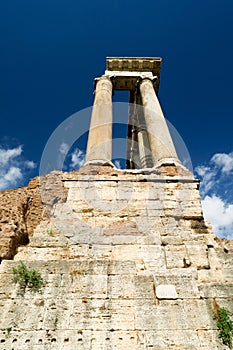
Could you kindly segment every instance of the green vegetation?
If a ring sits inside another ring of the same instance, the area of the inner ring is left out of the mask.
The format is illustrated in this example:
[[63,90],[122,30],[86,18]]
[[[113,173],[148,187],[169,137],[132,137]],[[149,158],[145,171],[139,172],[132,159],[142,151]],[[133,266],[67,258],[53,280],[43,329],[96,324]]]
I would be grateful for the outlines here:
[[43,281],[41,276],[39,272],[33,269],[28,269],[26,265],[22,262],[20,262],[20,264],[15,268],[13,268],[14,280],[14,282],[19,284],[20,288],[23,293],[25,292],[26,288],[28,288],[32,291],[36,292],[40,290],[43,285]]
[[54,236],[54,233],[52,228],[48,228],[50,229],[47,229],[47,234],[50,236]]
[[227,345],[230,349],[232,349],[233,343],[233,323],[231,319],[230,318],[230,312],[224,308],[220,308],[220,306],[215,312],[215,317],[217,321],[217,326],[219,330],[219,335],[222,340],[223,344]]
[[12,330],[12,327],[8,327],[7,329],[6,327],[7,335],[9,335]]

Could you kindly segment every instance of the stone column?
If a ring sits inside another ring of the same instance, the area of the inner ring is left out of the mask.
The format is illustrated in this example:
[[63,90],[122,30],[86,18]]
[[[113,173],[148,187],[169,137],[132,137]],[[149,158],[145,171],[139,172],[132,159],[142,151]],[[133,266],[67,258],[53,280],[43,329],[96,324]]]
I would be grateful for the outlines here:
[[144,116],[142,102],[139,93],[136,97],[136,101],[137,121],[138,125],[137,126],[137,131],[138,143],[140,162],[141,168],[152,168],[153,166],[153,162],[151,153],[150,142],[149,142],[147,129]]
[[134,169],[139,168],[139,159],[138,155],[139,151],[138,149],[137,128],[137,124],[136,119],[137,117],[135,111],[136,111],[135,98],[135,92],[136,91],[132,90],[130,91],[129,108],[128,128],[127,139],[127,153],[126,168],[129,169]]
[[170,133],[165,119],[153,86],[153,82],[148,78],[144,78],[140,83],[140,89],[146,124],[149,137],[150,144],[153,160],[154,167],[158,163],[167,164],[175,161],[181,163],[178,159],[177,155]]
[[113,90],[112,84],[109,78],[104,75],[97,80],[95,92],[95,97],[92,112],[90,127],[89,131],[87,147],[86,152],[86,164],[91,162],[96,163],[104,164],[105,163],[110,163],[112,159],[112,88]]

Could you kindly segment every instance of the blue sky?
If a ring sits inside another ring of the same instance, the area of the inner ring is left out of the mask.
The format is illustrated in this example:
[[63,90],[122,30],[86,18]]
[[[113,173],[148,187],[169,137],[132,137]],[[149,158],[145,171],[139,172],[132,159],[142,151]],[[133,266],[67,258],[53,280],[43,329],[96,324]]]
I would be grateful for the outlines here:
[[[0,4],[0,46],[1,50],[0,63],[0,114],[1,118],[0,141],[0,188],[7,188],[26,184],[29,178],[38,174],[41,156],[47,140],[60,123],[74,113],[92,105],[93,99],[93,79],[104,72],[106,56],[159,56],[163,58],[159,96],[166,118],[176,127],[188,148],[196,174],[203,180],[202,195],[205,211],[211,219],[216,231],[233,238],[233,194],[231,189],[233,166],[233,140],[232,136],[233,122],[233,44],[233,0],[148,0],[144,2],[136,0],[101,1],[54,0],[9,0]],[[80,158],[77,152],[72,161],[76,166]],[[125,95],[118,94],[114,100],[125,99]],[[222,219],[216,219],[220,211]]]

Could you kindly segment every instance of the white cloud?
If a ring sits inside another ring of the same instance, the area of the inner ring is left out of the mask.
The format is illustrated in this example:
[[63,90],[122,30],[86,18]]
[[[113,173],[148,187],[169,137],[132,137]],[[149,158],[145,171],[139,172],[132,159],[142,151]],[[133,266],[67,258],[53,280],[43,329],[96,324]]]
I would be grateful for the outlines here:
[[230,239],[233,239],[233,204],[227,204],[219,197],[215,195],[210,196],[206,196],[202,201],[203,210],[205,219],[211,222],[214,231],[216,235]]
[[18,180],[22,178],[22,173],[20,168],[12,166],[13,167],[10,167],[8,171],[5,173],[4,178],[7,181],[13,183],[11,184],[16,184]]
[[13,148],[5,148],[1,147],[0,150],[0,190],[2,190],[22,185],[22,181],[27,170],[35,169],[36,165],[33,161],[26,160],[26,162],[22,157],[23,148],[21,144],[20,146]]
[[226,174],[230,173],[233,169],[233,152],[228,154],[224,153],[218,153],[214,155],[211,159],[211,163],[212,161],[216,166],[217,167],[223,172],[221,173],[226,173]]
[[3,190],[13,186],[17,185],[18,181],[22,179],[22,172],[20,168],[13,166],[7,169],[0,169],[0,190]]
[[233,152],[228,154],[224,153],[218,153],[214,154],[207,165],[201,165],[195,168],[195,172],[201,180],[200,192],[201,194],[203,211],[205,219],[211,223],[215,234],[221,237],[225,237],[229,239],[233,239],[233,213],[232,183],[233,157]]
[[0,166],[3,166],[7,164],[11,160],[20,155],[21,155],[22,151],[22,146],[18,146],[17,148],[10,149],[6,149],[0,148]]
[[223,182],[226,177],[227,176],[232,175],[231,173],[233,169],[233,152],[232,152],[228,154],[224,153],[217,153],[212,156],[208,165],[201,165],[196,167],[195,170],[196,173],[201,180],[201,188],[200,186],[201,195],[204,196],[210,192],[212,190],[213,190],[216,183]]
[[203,165],[195,168],[195,171],[200,178],[201,176],[201,193],[203,196],[207,193],[214,187],[215,181],[216,171],[207,166],[203,166]]
[[1,174],[0,181],[0,190],[4,190],[5,189],[13,186],[17,184],[20,179],[21,181],[22,177],[22,173],[20,169],[21,168],[14,167],[12,167],[8,169],[4,174],[0,171],[0,176]]
[[83,151],[77,148],[76,148],[72,154],[71,155],[71,161],[70,168],[76,168],[78,169],[83,166],[85,158],[85,155]]
[[26,161],[25,162],[25,166],[30,169],[33,169],[37,167],[36,163],[33,161],[28,161],[30,160]]
[[57,160],[57,167],[62,170],[65,171],[71,171],[75,169],[78,169],[83,166],[85,158],[85,153],[81,150],[79,148],[75,148],[73,152],[71,149],[71,146],[64,142],[62,142],[59,147],[59,152]]
[[200,165],[202,166],[197,166],[195,169],[195,170],[199,176],[203,176],[201,177],[205,176],[206,172],[207,174],[210,168],[206,166]]

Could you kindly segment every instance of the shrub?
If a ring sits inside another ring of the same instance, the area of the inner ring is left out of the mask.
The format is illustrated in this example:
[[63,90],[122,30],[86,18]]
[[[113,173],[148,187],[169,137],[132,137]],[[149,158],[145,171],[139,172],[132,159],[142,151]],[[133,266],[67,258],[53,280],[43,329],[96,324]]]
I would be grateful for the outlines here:
[[220,306],[217,311],[217,313],[215,313],[215,317],[217,320],[217,326],[219,330],[219,335],[222,340],[223,344],[227,345],[230,349],[232,349],[233,341],[232,342],[233,334],[233,323],[230,318],[230,312],[224,308],[220,308]]
[[40,290],[43,285],[43,281],[41,276],[39,272],[33,269],[28,269],[26,265],[22,262],[20,262],[20,264],[15,268],[13,268],[14,280],[15,283],[18,283],[22,291],[24,292],[27,287],[31,290],[35,292]]

